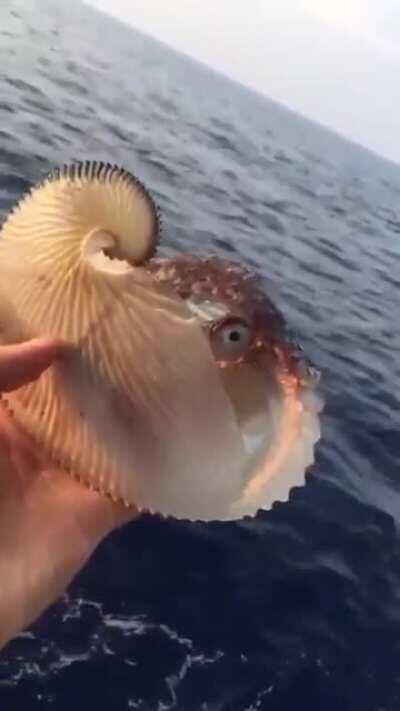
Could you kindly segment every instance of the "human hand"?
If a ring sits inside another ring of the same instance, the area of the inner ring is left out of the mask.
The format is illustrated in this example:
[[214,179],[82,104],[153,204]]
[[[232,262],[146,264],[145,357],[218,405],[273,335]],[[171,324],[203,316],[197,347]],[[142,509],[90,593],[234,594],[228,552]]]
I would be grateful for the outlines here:
[[[62,594],[76,573],[80,570],[103,537],[117,527],[137,516],[137,511],[112,502],[80,484],[45,460],[38,446],[25,434],[0,403],[0,648],[13,636],[30,624]],[[39,377],[54,362],[62,357],[66,347],[59,341],[40,339],[17,345],[0,347],[0,393],[15,389]]]

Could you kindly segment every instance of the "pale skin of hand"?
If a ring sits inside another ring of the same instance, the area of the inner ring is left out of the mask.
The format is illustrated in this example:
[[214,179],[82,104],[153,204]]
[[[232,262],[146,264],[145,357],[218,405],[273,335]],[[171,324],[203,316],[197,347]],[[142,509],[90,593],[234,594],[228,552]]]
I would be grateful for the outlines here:
[[[0,403],[0,647],[29,625],[62,594],[75,575],[86,562],[100,541],[110,532],[139,515],[135,509],[128,509],[90,490],[44,460],[40,449],[20,428]],[[17,345],[0,347],[0,393],[13,390],[37,378],[54,362],[63,357],[66,348],[62,343],[45,338]]]

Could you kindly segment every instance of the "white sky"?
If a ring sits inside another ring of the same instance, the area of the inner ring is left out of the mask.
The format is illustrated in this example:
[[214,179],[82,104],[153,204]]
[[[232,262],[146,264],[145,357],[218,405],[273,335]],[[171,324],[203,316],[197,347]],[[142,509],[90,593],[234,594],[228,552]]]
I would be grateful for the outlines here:
[[91,4],[160,39],[170,45],[257,89],[307,116],[324,124],[390,158],[400,162],[400,0],[86,0]]

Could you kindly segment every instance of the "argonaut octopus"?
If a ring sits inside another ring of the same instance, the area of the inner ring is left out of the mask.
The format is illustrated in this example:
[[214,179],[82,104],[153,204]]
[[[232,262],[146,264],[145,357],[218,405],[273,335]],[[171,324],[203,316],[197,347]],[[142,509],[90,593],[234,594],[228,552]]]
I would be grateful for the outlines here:
[[146,188],[131,174],[118,167],[96,161],[67,165],[51,174],[20,201],[3,225],[0,241],[0,344],[12,344],[40,336],[59,337],[71,345],[67,355],[33,383],[1,396],[7,408],[56,465],[94,489],[137,509],[193,520],[234,520],[286,499],[292,487],[303,484],[306,469],[313,461],[315,444],[320,436],[319,414],[323,403],[317,389],[319,375],[287,333],[284,318],[265,292],[260,278],[241,265],[217,257],[203,258],[187,255],[164,259],[157,254],[161,228],[160,214]]

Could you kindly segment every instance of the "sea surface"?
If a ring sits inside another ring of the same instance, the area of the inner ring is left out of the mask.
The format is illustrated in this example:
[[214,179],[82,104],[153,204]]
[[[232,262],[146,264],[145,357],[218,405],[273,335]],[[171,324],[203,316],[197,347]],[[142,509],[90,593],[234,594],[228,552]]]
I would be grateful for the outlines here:
[[117,163],[137,173],[155,194],[165,216],[165,245],[170,252],[218,253],[256,268],[271,285],[277,302],[313,361],[322,369],[326,409],[323,418],[323,438],[305,488],[293,490],[290,501],[240,523],[205,525],[161,521],[145,517],[106,540],[64,597],[31,630],[10,643],[0,656],[0,707],[2,711],[52,709],[56,711],[168,711],[399,711],[400,707],[400,257],[400,168],[383,160],[75,1],[2,0],[0,7],[0,209],[2,216],[27,188],[55,164],[88,157]]

